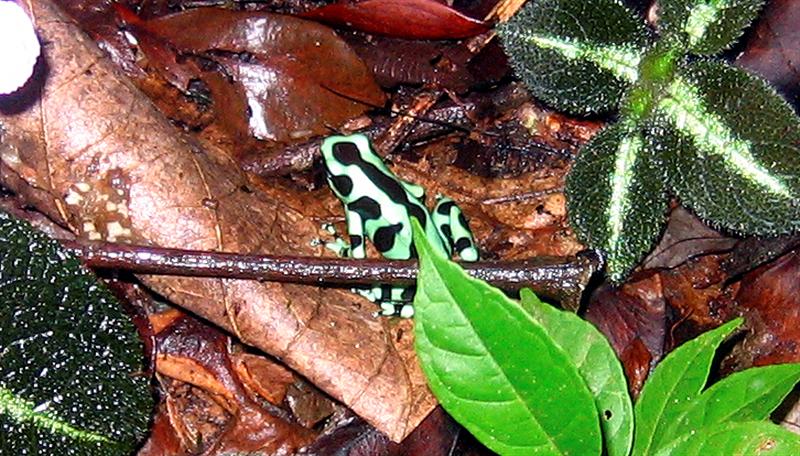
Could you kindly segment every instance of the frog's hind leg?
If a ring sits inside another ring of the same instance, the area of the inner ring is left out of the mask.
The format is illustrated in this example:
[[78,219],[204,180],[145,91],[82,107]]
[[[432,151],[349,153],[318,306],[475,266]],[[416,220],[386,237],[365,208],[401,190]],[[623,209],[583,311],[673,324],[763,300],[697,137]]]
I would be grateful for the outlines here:
[[415,287],[397,287],[386,284],[381,285],[376,285],[367,289],[354,289],[353,291],[359,294],[367,299],[376,303],[380,306],[381,310],[375,315],[390,316],[395,316],[403,318],[409,318],[413,316],[414,312],[411,302],[415,292]]
[[425,190],[422,186],[403,180],[399,180],[401,184],[411,195],[420,200],[424,200],[425,196]]
[[441,237],[450,247],[450,252],[456,252],[462,261],[472,262],[477,261],[479,256],[477,247],[467,221],[461,210],[452,199],[439,195],[437,198],[437,203],[431,215],[433,222]]

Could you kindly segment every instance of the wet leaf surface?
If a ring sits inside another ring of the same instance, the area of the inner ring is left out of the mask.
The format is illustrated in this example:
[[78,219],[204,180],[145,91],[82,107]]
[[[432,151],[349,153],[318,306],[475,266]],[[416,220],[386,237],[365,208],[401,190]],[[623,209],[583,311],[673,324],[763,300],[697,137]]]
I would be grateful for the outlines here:
[[465,42],[430,41],[410,40],[384,37],[366,36],[362,34],[349,34],[343,36],[374,74],[378,83],[384,87],[395,87],[401,84],[430,84],[460,93],[466,92],[472,86],[497,82],[509,72],[506,56],[496,42],[491,42],[477,54],[471,52]]
[[[132,34],[162,41],[182,54],[200,55],[218,64],[236,85],[236,93],[245,95],[246,103],[239,109],[249,108],[249,132],[259,139],[282,142],[328,132],[329,126],[336,126],[374,106],[382,106],[383,96],[365,67],[349,47],[330,28],[292,17],[267,13],[198,8],[147,21],[130,20]],[[177,77],[182,89],[188,89],[185,78],[175,74],[181,67],[175,63],[178,56],[167,52],[156,54],[150,45],[148,57],[162,62],[160,68],[168,79]],[[235,108],[228,105],[229,99],[217,92],[217,105],[221,110]],[[230,116],[243,117],[244,112],[232,112]],[[199,33],[185,33],[190,28]]]
[[350,27],[364,32],[401,38],[438,40],[466,38],[489,30],[487,24],[464,15],[444,4],[434,0],[364,0],[355,2],[344,2],[334,3],[302,14],[302,16],[338,25]]
[[608,339],[623,364],[629,388],[633,396],[637,396],[651,367],[664,356],[666,345],[668,319],[661,281],[657,274],[637,280],[633,280],[619,288],[604,286],[595,291],[591,297],[586,310],[585,318],[596,326]]

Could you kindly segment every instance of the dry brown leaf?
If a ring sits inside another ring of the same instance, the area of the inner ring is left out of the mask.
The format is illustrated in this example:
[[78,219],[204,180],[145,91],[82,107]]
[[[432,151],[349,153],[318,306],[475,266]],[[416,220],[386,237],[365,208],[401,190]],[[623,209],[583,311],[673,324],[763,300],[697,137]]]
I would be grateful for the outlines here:
[[[2,140],[0,180],[46,214],[65,225],[82,238],[195,249],[255,253],[320,255],[322,250],[308,245],[320,233],[307,212],[314,208],[284,189],[265,187],[240,173],[235,162],[221,150],[180,135],[108,61],[75,24],[45,0],[29,4],[44,47],[45,60],[39,63],[37,78],[14,98],[5,100],[0,119],[5,129]],[[399,337],[387,320],[377,320],[370,315],[374,307],[351,293],[313,287],[242,280],[202,279],[149,276],[141,278],[154,290],[236,335],[240,340],[274,355],[398,442],[436,405],[414,357],[407,330]]]
[[286,368],[261,356],[247,353],[236,353],[232,355],[234,367],[238,376],[247,388],[273,404],[278,405],[284,400],[289,385],[295,381],[294,375]]

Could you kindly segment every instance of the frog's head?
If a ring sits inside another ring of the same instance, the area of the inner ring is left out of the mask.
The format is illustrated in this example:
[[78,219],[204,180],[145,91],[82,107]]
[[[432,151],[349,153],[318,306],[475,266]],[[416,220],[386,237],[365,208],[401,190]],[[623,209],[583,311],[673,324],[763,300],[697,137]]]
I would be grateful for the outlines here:
[[331,172],[332,165],[340,164],[346,166],[364,161],[372,152],[370,147],[369,140],[365,135],[359,133],[357,134],[342,136],[332,136],[325,139],[321,146],[323,161],[327,172]]

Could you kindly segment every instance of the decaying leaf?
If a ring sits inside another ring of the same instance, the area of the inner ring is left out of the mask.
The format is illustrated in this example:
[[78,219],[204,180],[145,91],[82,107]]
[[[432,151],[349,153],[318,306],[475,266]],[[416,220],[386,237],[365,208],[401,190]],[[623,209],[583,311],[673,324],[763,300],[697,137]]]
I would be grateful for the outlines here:
[[738,293],[736,296],[738,304],[752,327],[752,331],[747,337],[747,351],[737,352],[737,360],[740,365],[763,365],[777,363],[798,362],[800,358],[800,311],[797,275],[800,268],[800,253],[792,252],[745,275]]
[[[52,218],[70,227],[80,238],[206,250],[321,255],[323,250],[309,245],[321,233],[309,214],[321,209],[278,187],[267,188],[239,173],[236,163],[220,149],[182,136],[110,64],[72,22],[44,0],[30,5],[43,42],[48,42],[36,78],[18,97],[5,100],[0,119],[4,127],[2,142],[2,183]],[[141,279],[161,294],[236,335],[242,341],[274,355],[397,441],[403,438],[436,404],[426,387],[411,350],[409,331],[390,327],[389,322],[372,318],[373,306],[347,292],[304,286],[249,281],[145,276]]]
[[[240,12],[224,9],[198,8],[148,21],[140,20],[122,8],[118,8],[129,23],[132,32],[141,38],[142,49],[150,60],[155,60],[166,78],[175,81],[182,91],[188,88],[187,75],[178,76],[186,70],[176,54],[163,46],[173,47],[181,55],[198,56],[218,64],[235,83],[233,88],[219,87],[220,81],[209,80],[215,72],[198,71],[196,65],[189,71],[192,76],[206,81],[222,117],[248,118],[245,107],[249,108],[249,133],[259,139],[283,142],[324,133],[374,106],[382,106],[384,97],[366,67],[348,45],[326,26],[289,16],[260,12]],[[230,103],[244,97],[245,105]],[[185,33],[194,29],[198,33]]]
[[748,42],[744,52],[737,57],[736,65],[763,77],[791,100],[796,100],[800,93],[800,72],[797,67],[797,63],[800,59],[800,30],[796,25],[800,19],[800,11],[797,0],[773,0],[766,3],[763,13],[757,23],[752,37]]
[[607,337],[623,364],[631,393],[636,398],[651,368],[665,354],[665,340],[668,336],[666,308],[661,281],[657,274],[630,282],[620,287],[603,286],[594,292],[586,309],[586,319],[591,322]]
[[[175,320],[157,335],[157,349],[156,366],[166,390],[168,410],[171,415],[171,422],[180,436],[184,447],[195,452],[213,450],[217,453],[262,451],[271,454],[282,452],[291,453],[310,442],[313,432],[272,413],[260,405],[248,392],[240,377],[236,373],[228,348],[230,344],[226,335],[185,316]],[[203,427],[196,425],[200,414],[208,416],[209,410],[218,410],[218,416]],[[198,407],[198,398],[208,398],[215,403],[210,407]],[[169,382],[165,377],[175,380]]]

